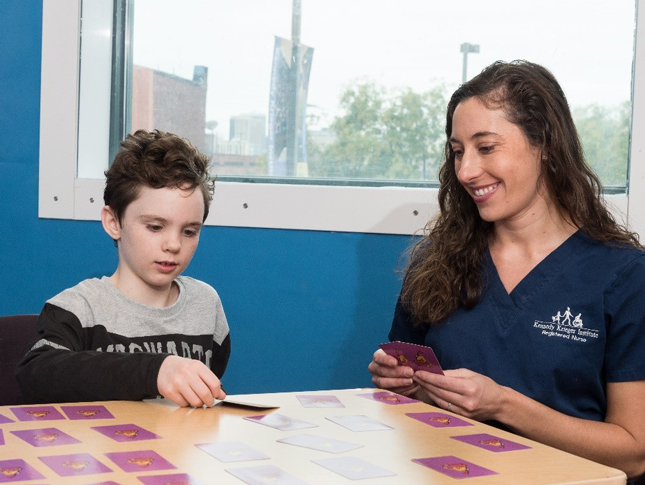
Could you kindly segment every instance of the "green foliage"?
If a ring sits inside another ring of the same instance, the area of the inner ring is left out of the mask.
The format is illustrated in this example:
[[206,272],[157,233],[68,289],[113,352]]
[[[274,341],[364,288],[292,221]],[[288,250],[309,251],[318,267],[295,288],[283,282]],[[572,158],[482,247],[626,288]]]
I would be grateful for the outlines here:
[[627,101],[617,107],[612,108],[595,104],[575,109],[573,114],[587,161],[594,171],[600,178],[604,186],[622,186],[626,185],[630,124],[631,104]]
[[331,129],[335,135],[335,141],[326,147],[318,146],[310,140],[308,147],[309,172],[312,177],[330,177],[419,180],[436,178],[443,151],[446,97],[444,86],[439,86],[423,93],[417,93],[408,88],[389,92],[372,82],[363,82],[350,87],[341,95],[340,106],[343,114],[334,120]]
[[[362,81],[348,87],[340,97],[341,116],[336,117],[330,128],[335,137],[330,144],[317,144],[310,135],[308,142],[308,154],[309,176],[316,177],[421,180],[437,180],[438,170],[442,162],[445,139],[445,115],[447,96],[444,85],[436,86],[420,94],[408,88],[389,91],[371,81]],[[595,104],[574,109],[573,114],[587,160],[605,186],[625,186],[626,180],[629,140],[631,103],[626,102],[617,107],[602,106]]]

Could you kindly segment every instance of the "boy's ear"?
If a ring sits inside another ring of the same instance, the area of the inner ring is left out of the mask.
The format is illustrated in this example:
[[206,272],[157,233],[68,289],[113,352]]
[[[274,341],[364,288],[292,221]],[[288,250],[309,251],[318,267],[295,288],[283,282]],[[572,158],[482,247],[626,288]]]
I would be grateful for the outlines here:
[[102,208],[101,215],[101,219],[103,227],[106,232],[114,241],[118,241],[120,238],[120,230],[121,228],[118,220],[112,209],[107,205]]

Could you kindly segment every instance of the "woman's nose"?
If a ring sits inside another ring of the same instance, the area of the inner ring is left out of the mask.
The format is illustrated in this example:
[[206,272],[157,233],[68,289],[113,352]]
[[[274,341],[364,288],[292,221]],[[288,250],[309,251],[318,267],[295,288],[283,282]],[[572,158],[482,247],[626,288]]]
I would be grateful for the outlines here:
[[472,152],[464,151],[460,160],[456,162],[455,166],[458,180],[462,183],[468,183],[482,174],[482,168],[480,162],[477,156],[472,154]]

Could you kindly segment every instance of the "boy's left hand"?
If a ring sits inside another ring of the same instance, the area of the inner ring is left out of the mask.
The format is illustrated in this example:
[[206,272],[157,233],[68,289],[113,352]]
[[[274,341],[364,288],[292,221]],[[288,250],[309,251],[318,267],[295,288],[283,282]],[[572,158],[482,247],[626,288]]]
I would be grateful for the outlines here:
[[216,400],[223,400],[226,396],[217,377],[205,364],[197,360],[171,355],[164,359],[157,378],[157,385],[159,393],[182,407],[190,406],[195,407],[212,406]]

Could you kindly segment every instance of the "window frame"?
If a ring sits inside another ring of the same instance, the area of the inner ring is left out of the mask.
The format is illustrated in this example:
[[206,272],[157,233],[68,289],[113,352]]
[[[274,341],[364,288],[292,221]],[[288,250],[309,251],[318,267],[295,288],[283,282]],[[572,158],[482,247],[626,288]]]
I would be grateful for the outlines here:
[[[376,186],[368,181],[366,186],[335,185],[320,185],[307,181],[303,184],[265,183],[260,179],[251,182],[217,180],[214,200],[206,225],[411,235],[419,232],[438,210],[437,187],[398,186],[389,182],[382,186]],[[104,179],[84,178],[77,176],[79,130],[80,28],[81,0],[43,0],[39,193],[39,218],[83,220],[99,220],[103,201]],[[604,194],[608,205],[617,218],[645,237],[645,209],[645,188],[645,137],[630,137],[627,186],[625,193]],[[645,133],[645,33],[645,15],[644,0],[636,0],[637,14],[632,86],[632,133]],[[644,86],[638,92],[634,86]]]

